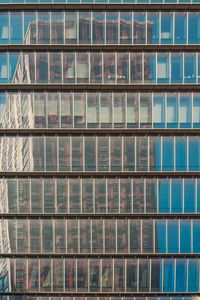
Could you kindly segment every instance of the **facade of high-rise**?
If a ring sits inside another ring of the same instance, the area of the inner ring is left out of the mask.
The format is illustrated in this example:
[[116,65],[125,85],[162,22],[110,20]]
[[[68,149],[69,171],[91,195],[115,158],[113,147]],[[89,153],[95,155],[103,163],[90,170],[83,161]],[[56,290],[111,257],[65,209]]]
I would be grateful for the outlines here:
[[72,0],[0,0],[0,300],[199,300],[200,294],[200,84],[200,2],[185,0],[153,0],[112,0],[108,1]]

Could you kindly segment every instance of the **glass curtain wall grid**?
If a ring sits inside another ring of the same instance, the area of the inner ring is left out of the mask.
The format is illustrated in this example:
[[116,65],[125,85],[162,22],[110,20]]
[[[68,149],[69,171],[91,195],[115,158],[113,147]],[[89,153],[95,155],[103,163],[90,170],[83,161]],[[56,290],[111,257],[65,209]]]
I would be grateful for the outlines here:
[[0,164],[0,172],[83,172],[109,172],[113,173],[126,172],[132,173],[139,172],[176,172],[180,171],[189,172],[199,172],[200,168],[200,140],[199,136],[183,136],[179,137],[151,136],[130,136],[126,137],[104,136],[83,136],[79,137],[71,136],[33,137],[22,136],[14,137],[5,137],[0,137],[0,148],[2,160]]
[[136,85],[141,84],[162,84],[166,85],[173,84],[187,85],[200,83],[200,53],[196,52],[189,53],[185,52],[176,53],[166,52],[161,53],[159,52],[122,52],[51,52],[9,52],[7,53],[0,53],[0,84],[65,84],[69,85],[74,84],[105,84],[109,85],[118,84]]
[[[1,214],[11,215],[30,214],[36,215],[49,213],[63,216],[84,215],[93,215],[99,218],[102,213],[108,215],[125,215],[136,218],[143,214],[143,219],[146,215],[154,216],[158,218],[165,214],[171,214],[174,218],[178,213],[180,217],[187,218],[187,215],[191,213],[198,216],[200,212],[200,179],[190,178],[183,179],[173,178],[142,178],[138,177],[133,179],[117,178],[109,178],[105,179],[101,178],[83,179],[74,178],[54,179],[50,178],[40,179],[34,178],[30,179],[26,178],[18,179],[1,179],[0,183],[1,189],[0,194],[2,206]],[[166,232],[164,228],[165,220],[163,220],[163,231]],[[102,219],[99,224],[103,227]],[[140,224],[140,220],[136,223]],[[104,244],[100,244],[102,248]],[[197,222],[194,219],[193,223]]]
[[[59,254],[66,256],[70,259],[74,254],[90,255],[91,257],[100,255],[107,256],[116,254],[120,257],[129,254],[130,260],[133,261],[134,255],[139,257],[147,255],[158,259],[159,255],[167,256],[174,255],[183,257],[187,254],[200,254],[199,236],[200,224],[200,219],[181,220],[169,219],[114,219],[109,219],[53,219],[33,219],[29,220],[25,219],[5,219],[0,221],[2,234],[7,226],[12,237],[9,247],[9,255],[25,254],[34,256],[47,254],[54,255],[59,259]],[[7,250],[7,245],[1,244],[1,254],[8,255]],[[200,290],[198,286],[196,291]]]
[[67,92],[36,92],[32,93],[28,92],[11,92],[0,92],[0,128],[5,129],[11,128],[38,129],[46,128],[53,129],[107,129],[156,128],[200,128],[200,93],[186,92],[171,93],[171,92],[162,93],[150,92],[143,93],[129,92]]
[[143,12],[127,12],[113,11],[115,12],[79,11],[66,12],[60,11],[46,12],[44,11],[40,12],[27,11],[23,12],[0,12],[0,44],[40,44],[93,45],[121,45],[154,44],[200,44],[200,12],[159,12],[155,11]]
[[89,259],[85,258],[69,259],[33,258],[23,259],[18,258],[14,259],[10,259],[12,274],[11,280],[15,287],[14,292],[24,292],[28,290],[34,292],[64,292],[68,293],[72,292],[83,293],[95,292],[112,293],[120,293],[125,296],[131,291],[137,293],[158,293],[189,292],[193,293],[199,290],[199,259],[183,259],[179,258],[175,259],[108,259],[104,258],[100,259]]
[[0,300],[199,300],[200,293],[200,91],[200,0],[7,0],[0,0]]

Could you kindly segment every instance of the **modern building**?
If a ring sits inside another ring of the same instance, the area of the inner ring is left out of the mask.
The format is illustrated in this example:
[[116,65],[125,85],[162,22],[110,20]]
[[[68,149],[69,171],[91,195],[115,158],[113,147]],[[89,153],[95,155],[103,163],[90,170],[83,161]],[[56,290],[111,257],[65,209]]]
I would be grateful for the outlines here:
[[200,2],[192,0],[115,1],[41,0],[0,0],[0,300],[196,300],[200,298],[200,84]]

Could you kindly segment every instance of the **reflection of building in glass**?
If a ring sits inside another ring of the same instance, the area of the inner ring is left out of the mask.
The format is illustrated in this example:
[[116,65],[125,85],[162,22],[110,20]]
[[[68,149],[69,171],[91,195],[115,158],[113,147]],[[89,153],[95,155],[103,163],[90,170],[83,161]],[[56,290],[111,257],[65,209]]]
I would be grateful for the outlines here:
[[[0,13],[0,44],[4,44],[4,51],[0,52],[0,126],[0,174],[0,292],[6,300],[20,299],[105,300],[152,300],[177,300],[177,295],[183,300],[192,299],[200,290],[200,261],[198,257],[200,250],[200,179],[196,175],[200,170],[200,142],[198,131],[191,130],[200,127],[200,93],[195,91],[199,82],[198,67],[200,56],[198,52],[188,52],[188,47],[181,44],[199,42],[197,26],[200,13],[177,11],[166,11],[155,3],[155,12],[147,8],[140,10],[137,3],[129,9],[120,6],[112,11],[95,5],[88,8],[82,3],[78,8],[68,9],[58,4],[57,9],[40,10],[40,6],[29,5],[29,11],[20,6],[14,13],[11,5],[7,12]],[[170,44],[176,44],[177,52],[171,51]],[[156,47],[164,43],[165,47]],[[15,49],[12,44],[19,44]]]

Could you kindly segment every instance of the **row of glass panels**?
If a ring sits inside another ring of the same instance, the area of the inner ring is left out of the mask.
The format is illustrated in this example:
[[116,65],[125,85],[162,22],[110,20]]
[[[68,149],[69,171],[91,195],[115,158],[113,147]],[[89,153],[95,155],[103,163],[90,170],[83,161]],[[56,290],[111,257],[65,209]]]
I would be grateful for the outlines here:
[[[75,220],[71,219],[67,220],[36,220],[1,220],[2,243],[0,249],[2,253],[39,253],[43,254],[50,253],[96,253],[100,254],[105,253],[122,253],[124,254],[131,253],[200,253],[200,220],[152,220],[114,219],[85,219]],[[9,231],[10,242],[9,247],[5,238],[5,234],[7,227]]]
[[6,179],[0,181],[0,194],[2,213],[29,213],[56,213],[71,214],[76,213],[80,214],[89,213],[93,214],[126,213],[170,213],[174,214],[187,213],[200,213],[200,179],[144,179],[140,178],[128,179],[118,179],[113,179],[20,179]]
[[89,12],[57,12],[6,12],[0,13],[0,44],[200,44],[200,14],[192,12],[146,12]]
[[200,139],[198,136],[194,137],[159,137],[152,137],[142,136],[136,137],[132,136],[124,137],[101,137],[97,136],[87,137],[44,137],[40,137],[0,137],[1,162],[0,167],[0,171],[6,171],[10,172],[21,171],[48,171],[72,171],[83,172],[87,171],[98,172],[123,172],[127,171],[131,172],[142,171],[168,171],[172,172],[177,171],[200,171]]
[[37,259],[22,259],[9,259],[11,270],[12,292],[28,291],[41,292],[53,291],[80,292],[154,292],[198,292],[200,287],[199,282],[200,272],[199,259],[108,259],[88,259],[84,258],[80,259]]
[[13,93],[0,93],[0,127],[3,128],[147,128],[200,128],[200,93],[130,93],[120,93],[114,92],[110,93],[100,92],[93,93],[89,92],[65,93],[48,93],[44,92],[38,93],[33,93],[19,92]]
[[94,52],[78,53],[73,52],[69,53],[64,52],[53,52],[49,53],[45,52],[31,52],[27,53],[20,52],[16,53],[0,53],[0,84],[9,83],[36,83],[40,84],[45,83],[50,83],[54,84],[58,83],[71,84],[79,83],[104,84],[178,84],[191,84],[200,83],[200,53],[150,53],[134,52],[128,53]]

